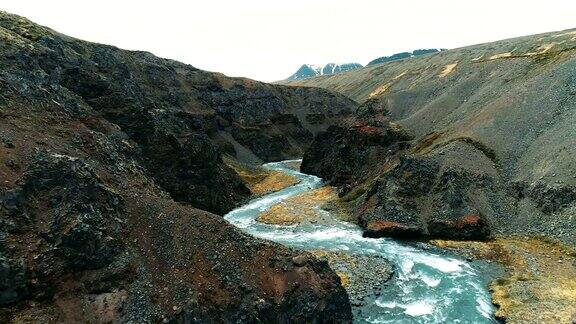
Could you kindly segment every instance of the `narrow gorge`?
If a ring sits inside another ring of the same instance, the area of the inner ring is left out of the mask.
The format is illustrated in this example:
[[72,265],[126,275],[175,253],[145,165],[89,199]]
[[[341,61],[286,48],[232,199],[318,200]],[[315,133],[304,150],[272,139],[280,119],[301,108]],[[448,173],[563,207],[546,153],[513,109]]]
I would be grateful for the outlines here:
[[0,11],[0,323],[303,323],[573,323],[576,319],[576,162],[576,31],[569,30],[450,50],[423,50],[326,75],[269,83],[223,75],[141,51],[131,51],[75,39],[11,13]]

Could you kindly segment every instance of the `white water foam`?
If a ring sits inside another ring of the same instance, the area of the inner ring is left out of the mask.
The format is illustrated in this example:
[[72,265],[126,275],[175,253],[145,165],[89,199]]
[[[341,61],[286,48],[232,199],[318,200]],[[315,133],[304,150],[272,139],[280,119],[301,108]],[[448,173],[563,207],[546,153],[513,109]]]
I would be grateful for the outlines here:
[[301,178],[301,183],[252,201],[226,215],[225,219],[249,233],[258,237],[274,241],[297,248],[312,249],[328,249],[366,254],[374,254],[384,256],[396,266],[396,277],[390,281],[391,288],[396,287],[392,295],[382,296],[374,301],[375,305],[382,309],[382,313],[368,314],[364,317],[354,320],[375,323],[421,322],[432,323],[456,322],[493,323],[493,307],[490,302],[490,298],[475,269],[463,260],[430,252],[424,244],[416,245],[405,244],[389,239],[363,238],[361,229],[354,225],[343,222],[336,222],[328,227],[324,225],[289,226],[266,225],[254,221],[258,214],[275,204],[287,198],[308,190],[319,187],[323,181],[319,178],[302,174],[286,167],[283,162],[264,165],[266,168],[285,172]]
[[404,306],[405,310],[405,314],[412,316],[420,316],[432,314],[432,313],[434,309],[434,304],[432,301],[428,300],[419,300],[421,301],[416,301]]
[[423,281],[427,286],[432,288],[437,286],[440,284],[441,280],[440,278],[435,278],[422,272],[419,272],[418,275],[419,275],[419,279]]
[[432,314],[434,310],[435,301],[426,299],[424,300],[419,300],[404,304],[391,301],[384,302],[377,299],[375,303],[378,307],[392,309],[398,308],[403,309],[405,314],[414,317],[427,315]]

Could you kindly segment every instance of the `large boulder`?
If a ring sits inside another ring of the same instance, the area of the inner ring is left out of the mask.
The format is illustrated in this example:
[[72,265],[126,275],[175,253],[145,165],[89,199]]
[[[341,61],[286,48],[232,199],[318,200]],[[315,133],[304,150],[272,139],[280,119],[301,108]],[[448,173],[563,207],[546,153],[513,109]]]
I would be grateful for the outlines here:
[[490,218],[497,222],[510,208],[505,194],[507,190],[501,179],[498,161],[493,152],[477,141],[464,137],[433,145],[439,134],[433,134],[414,144],[411,137],[399,126],[390,121],[385,101],[376,98],[367,101],[359,107],[355,115],[317,135],[311,147],[306,151],[302,164],[303,171],[325,178],[332,184],[340,187],[340,199],[354,215],[358,222],[365,230],[364,235],[371,237],[386,236],[404,238],[434,237],[460,239],[482,239],[489,235]]
[[[12,296],[12,303],[25,296],[22,292],[28,286],[33,293],[46,294],[45,288],[51,286],[61,276],[72,271],[102,268],[111,262],[122,249],[121,230],[122,199],[118,194],[105,186],[89,165],[80,159],[58,154],[40,153],[35,156],[19,184],[16,188],[5,192],[1,197],[3,214],[6,220],[0,230],[13,238],[23,236],[34,251],[27,263],[10,261],[3,258],[3,271],[17,288],[7,288],[5,294]],[[17,257],[22,254],[13,249],[7,252]]]
[[[506,208],[505,199],[500,194],[499,190],[503,190],[494,162],[482,152],[462,139],[436,149],[425,155],[416,155],[410,154],[401,156],[397,165],[388,172],[384,173],[366,196],[366,200],[357,214],[361,225],[365,227],[372,237],[379,233],[384,236],[426,235],[432,237],[458,239],[485,239],[490,233],[487,217],[496,218]],[[385,229],[373,230],[383,223],[390,225]]]

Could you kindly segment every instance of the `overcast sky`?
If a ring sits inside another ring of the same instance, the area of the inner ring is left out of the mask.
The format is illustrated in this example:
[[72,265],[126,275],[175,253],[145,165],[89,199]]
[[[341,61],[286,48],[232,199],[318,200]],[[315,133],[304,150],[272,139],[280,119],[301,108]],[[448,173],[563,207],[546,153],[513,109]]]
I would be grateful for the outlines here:
[[512,0],[412,0],[408,1],[360,0],[258,0],[154,1],[98,0],[87,1],[41,0],[0,0],[0,9],[25,16],[36,22],[72,36],[91,41],[115,45],[125,49],[146,50],[160,56],[179,60],[206,70],[222,72],[231,76],[244,76],[265,81],[272,81],[286,78],[304,63],[323,64],[331,62],[356,62],[364,64],[377,57],[420,48],[453,48],[512,37],[576,27],[576,0],[519,1]]

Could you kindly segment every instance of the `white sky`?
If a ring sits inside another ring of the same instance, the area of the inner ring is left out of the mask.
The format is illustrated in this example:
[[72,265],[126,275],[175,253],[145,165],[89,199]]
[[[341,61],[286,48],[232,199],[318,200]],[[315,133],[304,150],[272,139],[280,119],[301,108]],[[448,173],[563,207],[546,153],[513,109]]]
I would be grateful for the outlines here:
[[68,35],[91,41],[115,45],[122,48],[149,51],[157,55],[182,61],[206,70],[222,72],[231,76],[243,76],[265,81],[272,81],[287,78],[303,63],[356,62],[363,64],[380,56],[421,48],[452,48],[513,37],[576,27],[576,1],[572,0],[475,0],[392,0],[256,0],[156,1],[98,0],[85,1],[75,0],[0,0],[0,9],[21,15]]

